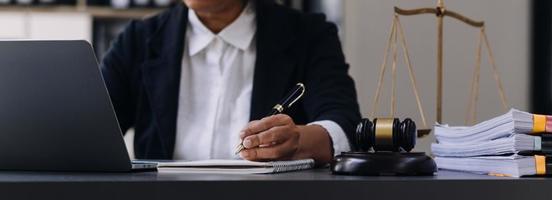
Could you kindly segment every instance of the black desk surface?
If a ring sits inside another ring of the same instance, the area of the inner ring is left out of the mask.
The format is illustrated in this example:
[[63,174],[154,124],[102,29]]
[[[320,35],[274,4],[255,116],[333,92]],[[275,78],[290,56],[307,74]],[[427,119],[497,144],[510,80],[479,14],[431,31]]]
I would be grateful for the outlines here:
[[498,177],[446,171],[441,171],[435,176],[431,177],[359,177],[331,175],[327,169],[317,169],[298,172],[268,175],[227,175],[205,174],[174,174],[150,172],[120,173],[84,173],[52,172],[0,172],[0,199],[138,199],[257,199],[261,200],[272,199],[286,200],[291,199],[435,199],[460,199],[464,200],[481,199],[498,199],[502,200],[513,199],[530,199],[537,200],[552,199],[552,178],[514,178]]

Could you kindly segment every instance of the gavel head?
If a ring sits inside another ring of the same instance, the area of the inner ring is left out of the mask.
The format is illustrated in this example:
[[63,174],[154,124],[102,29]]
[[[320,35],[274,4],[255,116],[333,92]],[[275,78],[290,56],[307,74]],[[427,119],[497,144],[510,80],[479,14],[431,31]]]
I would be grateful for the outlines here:
[[373,122],[368,119],[364,119],[358,124],[355,135],[353,139],[354,150],[363,152],[372,150],[377,151],[389,151],[398,152],[402,150],[409,152],[414,148],[416,141],[416,134],[417,130],[414,121],[408,118],[401,122],[396,118],[377,118],[373,120]]

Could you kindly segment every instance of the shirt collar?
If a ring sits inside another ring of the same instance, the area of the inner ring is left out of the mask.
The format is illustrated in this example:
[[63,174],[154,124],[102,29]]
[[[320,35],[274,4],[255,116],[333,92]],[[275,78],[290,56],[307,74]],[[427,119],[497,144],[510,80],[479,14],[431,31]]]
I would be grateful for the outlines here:
[[242,50],[246,50],[250,47],[256,31],[255,14],[250,2],[249,2],[242,12],[239,17],[217,34],[215,34],[208,29],[200,20],[194,10],[189,10],[188,15],[188,31],[187,31],[189,51],[190,57],[198,53],[204,49],[217,37],[233,46]]

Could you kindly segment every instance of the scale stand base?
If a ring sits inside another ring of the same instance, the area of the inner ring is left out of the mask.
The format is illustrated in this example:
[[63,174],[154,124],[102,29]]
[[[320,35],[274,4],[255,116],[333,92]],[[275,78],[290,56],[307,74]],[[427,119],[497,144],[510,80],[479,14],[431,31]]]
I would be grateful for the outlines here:
[[371,176],[431,176],[438,170],[433,159],[424,153],[418,152],[411,153],[401,152],[345,152],[335,157],[331,164],[331,170],[333,174],[342,175]]

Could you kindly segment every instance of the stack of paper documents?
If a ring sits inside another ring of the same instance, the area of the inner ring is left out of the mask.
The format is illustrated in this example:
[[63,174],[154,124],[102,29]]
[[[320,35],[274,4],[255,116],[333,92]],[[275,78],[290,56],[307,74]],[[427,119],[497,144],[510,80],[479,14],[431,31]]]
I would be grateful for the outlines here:
[[433,154],[437,156],[456,157],[478,156],[491,155],[496,155],[515,154],[521,152],[541,151],[541,137],[519,134],[502,138],[474,143],[459,143],[455,144],[447,143],[436,143],[432,144],[432,148]]
[[499,176],[504,176],[517,177],[529,175],[546,174],[545,160],[545,156],[522,156],[515,154],[508,156],[491,156],[469,157],[462,158],[446,157],[436,157],[435,160],[439,168],[452,170],[465,171],[475,173]]
[[537,115],[513,109],[508,112],[508,113],[470,127],[453,127],[446,125],[435,125],[435,134],[437,139],[437,143],[432,144],[432,152],[436,156],[435,160],[439,168],[444,169],[466,171],[480,173],[518,177],[525,175],[547,174],[545,170],[537,170],[546,168],[546,157],[535,155],[540,155],[551,150],[549,143],[550,134],[545,134],[552,131],[552,116]]

